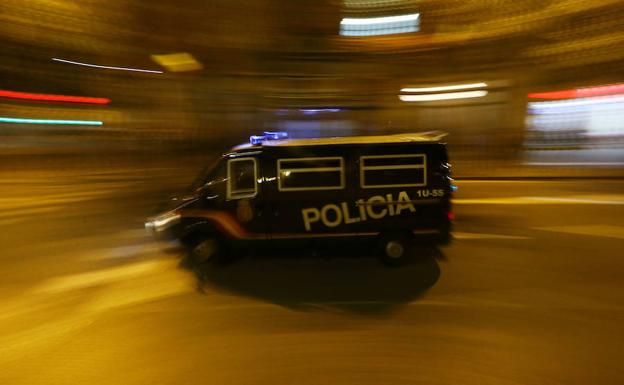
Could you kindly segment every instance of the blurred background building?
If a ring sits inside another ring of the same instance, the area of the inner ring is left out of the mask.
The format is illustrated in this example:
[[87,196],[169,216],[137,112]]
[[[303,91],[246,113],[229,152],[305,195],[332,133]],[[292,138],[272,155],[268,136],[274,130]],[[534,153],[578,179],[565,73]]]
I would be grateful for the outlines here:
[[[624,12],[623,1],[542,0],[538,1],[370,0],[233,0],[208,2],[201,0],[161,0],[157,1],[107,0],[3,0],[0,4],[0,79],[0,136],[4,154],[144,152],[169,149],[190,152],[225,148],[263,130],[286,130],[293,136],[324,136],[432,130],[448,130],[452,155],[465,163],[493,164],[620,167],[624,159],[624,29],[620,28]],[[71,100],[41,95],[100,98]]]

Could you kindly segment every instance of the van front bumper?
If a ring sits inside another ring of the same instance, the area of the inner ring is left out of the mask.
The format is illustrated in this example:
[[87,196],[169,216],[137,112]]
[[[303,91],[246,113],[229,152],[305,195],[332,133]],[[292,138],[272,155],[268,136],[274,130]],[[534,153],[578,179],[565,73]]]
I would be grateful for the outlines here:
[[168,240],[175,239],[177,234],[177,228],[181,221],[181,215],[174,212],[169,212],[153,217],[147,219],[144,225],[146,230],[157,239],[162,240]]

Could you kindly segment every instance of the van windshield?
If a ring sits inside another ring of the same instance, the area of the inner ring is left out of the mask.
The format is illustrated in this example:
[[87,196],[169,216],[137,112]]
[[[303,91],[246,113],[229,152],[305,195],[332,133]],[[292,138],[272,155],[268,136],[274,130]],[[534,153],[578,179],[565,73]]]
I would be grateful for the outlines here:
[[211,162],[210,165],[202,169],[202,170],[193,182],[189,188],[189,192],[198,192],[202,188],[209,182],[217,177],[221,173],[222,175],[223,164],[222,160],[225,159],[221,156]]

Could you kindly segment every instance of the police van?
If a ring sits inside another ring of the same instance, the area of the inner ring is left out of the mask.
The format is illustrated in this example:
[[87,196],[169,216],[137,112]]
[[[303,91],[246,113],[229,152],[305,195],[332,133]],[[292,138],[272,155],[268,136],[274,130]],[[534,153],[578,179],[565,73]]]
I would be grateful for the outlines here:
[[234,147],[217,162],[189,195],[174,199],[173,208],[147,221],[145,226],[156,235],[176,238],[189,247],[194,257],[205,261],[224,256],[241,247],[274,246],[311,241],[316,244],[322,241],[347,242],[369,240],[379,246],[380,256],[385,263],[398,264],[405,260],[409,248],[419,241],[436,244],[449,242],[453,215],[451,206],[452,178],[445,144],[441,141],[444,135],[437,132],[390,135],[303,139],[289,139],[286,133],[266,132],[259,136],[252,136],[249,143]]

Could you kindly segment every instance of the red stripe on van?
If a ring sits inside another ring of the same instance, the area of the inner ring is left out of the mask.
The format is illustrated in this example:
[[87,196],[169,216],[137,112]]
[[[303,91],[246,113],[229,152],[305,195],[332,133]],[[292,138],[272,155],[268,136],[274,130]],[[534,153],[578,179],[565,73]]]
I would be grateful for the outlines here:
[[230,214],[224,211],[210,210],[197,210],[191,209],[189,210],[181,210],[180,213],[183,217],[199,217],[208,219],[221,231],[228,236],[232,238],[244,239],[253,238],[262,238],[262,235],[254,234],[249,232],[241,226],[239,222]]

